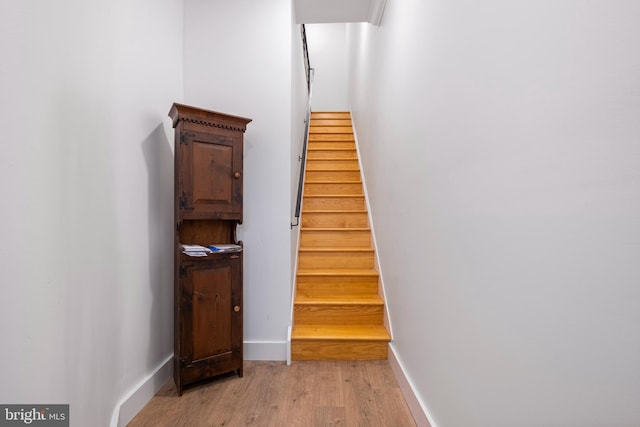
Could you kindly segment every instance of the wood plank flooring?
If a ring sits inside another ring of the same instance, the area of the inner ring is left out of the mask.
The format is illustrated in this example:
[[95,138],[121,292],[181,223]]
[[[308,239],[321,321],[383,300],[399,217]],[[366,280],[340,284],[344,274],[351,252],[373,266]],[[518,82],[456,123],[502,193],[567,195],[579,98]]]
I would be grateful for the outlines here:
[[228,374],[186,389],[182,397],[178,397],[172,380],[168,382],[127,426],[132,427],[182,426],[195,427],[206,426],[245,427],[249,426],[264,427],[298,426],[303,427],[349,426],[384,427],[415,427],[413,419],[387,361],[328,361],[294,362],[289,366],[282,362],[245,361],[243,379],[234,374]]

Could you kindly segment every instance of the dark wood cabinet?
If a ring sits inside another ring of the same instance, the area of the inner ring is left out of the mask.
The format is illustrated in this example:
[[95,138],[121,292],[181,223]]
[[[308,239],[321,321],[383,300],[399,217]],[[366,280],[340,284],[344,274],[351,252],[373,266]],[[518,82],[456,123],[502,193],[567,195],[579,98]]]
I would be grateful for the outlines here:
[[180,395],[185,385],[207,378],[234,370],[241,376],[243,368],[243,312],[242,289],[243,252],[215,252],[202,257],[193,257],[182,253],[182,244],[193,244],[205,246],[230,243],[243,245],[236,239],[236,227],[242,220],[243,176],[243,135],[249,119],[174,103],[169,113],[175,129],[175,189],[174,206],[175,228],[174,301],[174,379]]

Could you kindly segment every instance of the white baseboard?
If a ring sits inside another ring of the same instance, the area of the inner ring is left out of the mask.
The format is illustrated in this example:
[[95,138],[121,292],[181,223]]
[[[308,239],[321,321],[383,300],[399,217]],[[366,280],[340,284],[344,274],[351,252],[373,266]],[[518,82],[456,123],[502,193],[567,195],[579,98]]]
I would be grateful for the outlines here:
[[113,411],[110,426],[113,427],[125,427],[135,416],[149,400],[153,397],[172,375],[173,369],[173,354],[171,354],[150,374],[134,387],[130,391],[116,406]]
[[391,343],[389,346],[389,355],[388,360],[409,408],[416,423],[417,427],[437,427],[425,406],[415,393],[410,380],[407,376],[403,367],[395,352],[395,349]]
[[245,360],[287,361],[287,341],[244,341],[243,351]]

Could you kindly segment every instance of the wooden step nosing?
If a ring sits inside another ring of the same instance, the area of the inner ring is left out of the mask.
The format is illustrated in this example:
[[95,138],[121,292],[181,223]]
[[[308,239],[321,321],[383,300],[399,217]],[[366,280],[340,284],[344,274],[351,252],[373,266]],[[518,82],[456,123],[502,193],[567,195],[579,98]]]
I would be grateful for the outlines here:
[[337,210],[333,209],[327,210],[321,210],[317,209],[315,210],[306,210],[305,213],[314,214],[332,213],[333,214],[365,214],[368,212],[365,210]]
[[384,302],[382,299],[378,300],[357,300],[353,299],[349,300],[325,300],[327,299],[313,301],[315,300],[296,299],[294,302],[294,306],[302,306],[306,307],[310,306],[327,307],[349,307],[349,308],[362,306],[371,307],[384,307]]
[[[356,148],[344,147],[308,147],[308,151],[350,151],[357,152]],[[318,141],[313,141],[316,142]]]
[[354,184],[357,185],[362,185],[362,181],[358,180],[359,181],[326,181],[328,180],[316,181],[313,180],[309,181],[305,181],[305,186],[306,184],[327,185],[335,184],[342,185]]
[[295,324],[292,331],[292,340],[322,340],[351,341],[370,341],[387,342],[391,341],[391,337],[389,333],[382,325],[374,328],[337,328],[332,325],[314,325],[313,331],[306,328],[297,328]]
[[305,194],[304,197],[307,198],[329,198],[327,197],[336,198],[364,198],[364,194]]
[[368,227],[354,227],[350,228],[332,227],[321,227],[315,228],[303,227],[299,230],[302,232],[303,231],[348,231],[352,232],[355,231],[369,231],[372,230]]
[[314,131],[310,128],[309,134],[312,135],[353,135],[353,131],[344,131],[332,132],[320,131],[318,130]]
[[[296,275],[305,276],[325,276],[336,275],[367,276],[378,276],[379,272],[371,267],[366,266],[364,267],[333,267],[327,268],[315,266],[311,268],[301,268]],[[369,270],[376,272],[374,273],[365,273]],[[365,255],[370,255],[371,253],[362,252]],[[341,252],[339,251],[330,251],[333,252]],[[336,272],[336,270],[340,270],[340,272]],[[314,271],[318,273],[313,274]],[[348,256],[349,254],[344,255]]]
[[[355,137],[353,141],[345,140],[322,140],[315,139],[312,141],[308,141],[308,151],[352,151],[357,152],[357,148],[355,144]],[[349,145],[343,144],[333,147],[324,147],[325,143],[336,143],[334,142],[349,143]]]
[[314,335],[296,336],[292,335],[292,340],[301,341],[332,341],[347,342],[351,341],[358,342],[380,342],[382,343],[391,341],[390,337],[388,338],[384,337],[372,336],[345,336]]
[[328,270],[326,274],[320,270],[313,273],[303,273],[297,272],[296,278],[324,277],[326,279],[331,277],[335,278],[342,277],[347,277],[365,279],[375,279],[379,277],[379,273],[374,274],[358,273],[332,273]]
[[[332,127],[348,128],[346,127],[352,128],[352,124],[350,120],[344,119],[311,119],[310,124],[310,130],[314,128],[334,128]],[[315,121],[322,121],[333,121],[344,120],[345,123],[312,123]]]
[[296,275],[298,277],[349,277],[358,278],[356,277],[365,278],[372,278],[379,277],[379,272],[373,270],[369,273],[365,272],[357,271],[357,269],[352,269],[355,271],[351,272],[345,271],[337,272],[333,269],[326,269],[326,271],[322,271],[322,269],[316,269],[313,271],[298,271]]
[[362,182],[361,178],[359,178],[355,180],[350,180],[340,179],[336,180],[318,179],[305,180],[305,183],[324,184],[361,184]]
[[306,158],[307,162],[352,162],[357,161],[357,158],[353,158],[333,157],[328,157],[326,158],[316,158],[310,159],[312,158]]
[[327,247],[323,248],[300,248],[299,251],[302,252],[316,252],[327,253],[338,252],[369,253],[373,253],[376,251],[372,248],[350,247],[340,248],[342,247],[336,247],[330,248]]
[[359,168],[355,168],[335,169],[322,169],[318,168],[320,169],[308,169],[305,171],[310,172],[308,171],[315,172],[359,172],[360,170]]

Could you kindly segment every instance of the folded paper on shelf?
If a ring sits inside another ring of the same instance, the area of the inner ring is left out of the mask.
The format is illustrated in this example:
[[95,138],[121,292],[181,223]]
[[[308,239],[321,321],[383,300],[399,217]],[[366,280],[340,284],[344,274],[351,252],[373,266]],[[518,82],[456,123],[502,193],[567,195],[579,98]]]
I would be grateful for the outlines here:
[[182,244],[182,252],[190,256],[197,257],[201,257],[206,256],[213,251],[207,247],[199,245],[190,245]]
[[242,246],[235,244],[215,244],[213,245],[209,245],[209,249],[214,252],[241,252],[242,250]]

